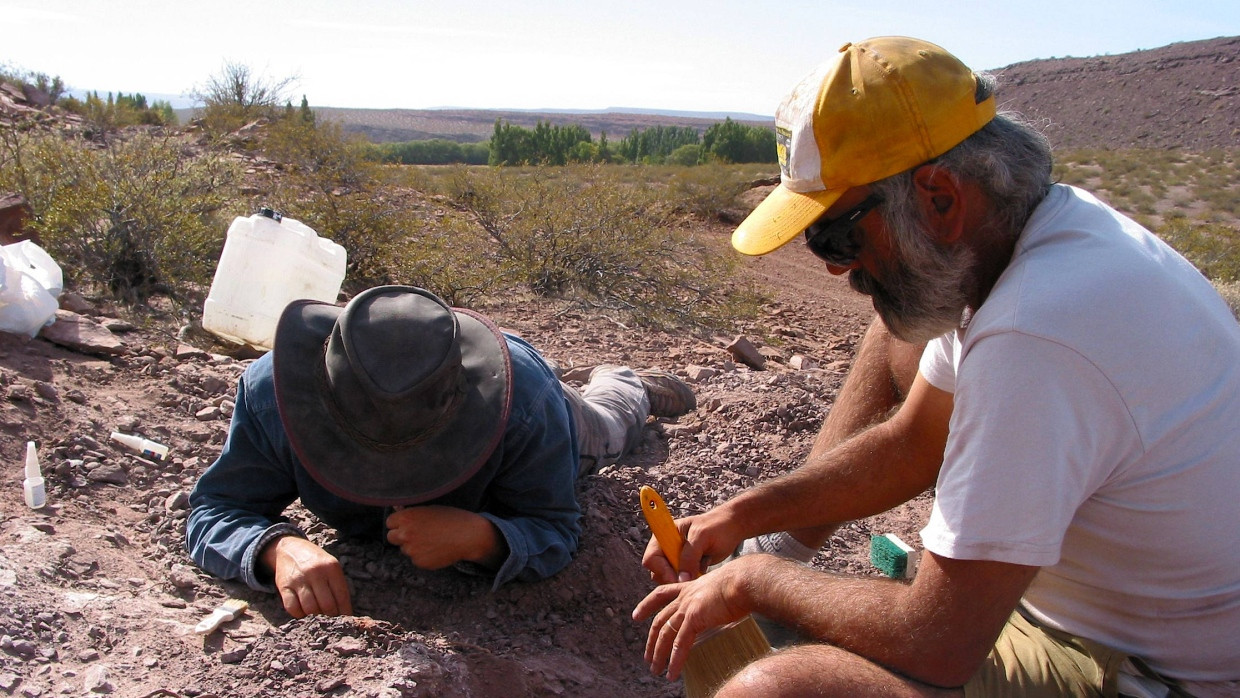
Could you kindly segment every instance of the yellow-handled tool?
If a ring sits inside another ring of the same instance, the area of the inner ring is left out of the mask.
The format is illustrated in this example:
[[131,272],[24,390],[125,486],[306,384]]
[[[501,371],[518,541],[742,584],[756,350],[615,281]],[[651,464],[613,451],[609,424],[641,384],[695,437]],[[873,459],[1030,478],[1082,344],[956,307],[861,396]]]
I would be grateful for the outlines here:
[[654,536],[676,572],[679,573],[680,559],[683,540],[665,503],[657,491],[648,486],[642,486],[639,491],[642,512]]
[[[724,626],[707,631],[697,638],[687,660],[684,671],[685,690],[688,698],[706,698],[713,695],[723,682],[745,665],[767,654],[772,648],[751,614],[739,620]],[[661,496],[650,486],[642,486],[639,491],[642,512],[657,541],[678,575],[683,540],[671,514]]]

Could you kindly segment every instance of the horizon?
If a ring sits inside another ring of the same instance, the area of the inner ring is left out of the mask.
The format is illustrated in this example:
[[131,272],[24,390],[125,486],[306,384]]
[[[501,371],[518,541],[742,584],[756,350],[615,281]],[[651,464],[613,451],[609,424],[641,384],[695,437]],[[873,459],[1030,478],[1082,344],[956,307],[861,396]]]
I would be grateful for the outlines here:
[[345,7],[327,0],[271,0],[258,6],[222,0],[206,14],[196,7],[139,0],[103,4],[80,0],[0,0],[0,11],[10,25],[0,63],[11,69],[60,77],[73,92],[134,93],[183,105],[188,94],[231,62],[247,66],[257,80],[294,80],[283,97],[297,105],[303,96],[316,108],[588,112],[627,109],[652,112],[747,114],[769,118],[784,95],[803,76],[845,42],[885,34],[912,35],[939,44],[976,70],[996,70],[1030,60],[1124,54],[1179,43],[1240,35],[1240,4],[1230,0],[1205,0],[1186,6],[1166,0],[1100,0],[1091,4],[1052,0],[1033,6],[967,1],[946,9],[914,7],[880,10],[864,3],[791,0],[775,9],[739,0],[670,5],[643,0],[612,8],[595,2],[557,3],[531,11],[494,0],[480,0],[462,5],[431,0],[414,5],[393,0],[360,0]]

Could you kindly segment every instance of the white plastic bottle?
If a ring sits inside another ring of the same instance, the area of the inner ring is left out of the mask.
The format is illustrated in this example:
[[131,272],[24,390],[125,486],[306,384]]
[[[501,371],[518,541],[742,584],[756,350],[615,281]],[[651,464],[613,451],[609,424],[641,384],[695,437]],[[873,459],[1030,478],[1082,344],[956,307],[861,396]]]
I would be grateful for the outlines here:
[[165,445],[139,436],[126,434],[118,432],[111,432],[110,438],[119,443],[138,452],[148,458],[159,461],[165,460],[170,449]]
[[23,484],[26,504],[33,509],[38,509],[44,507],[46,503],[45,481],[41,474],[35,441],[28,441],[26,450],[25,467],[25,478]]
[[285,307],[294,300],[309,299],[332,303],[336,301],[346,273],[347,253],[341,245],[320,236],[309,226],[264,208],[260,213],[244,218],[236,217],[229,229],[202,315],[202,328],[219,336],[265,349],[272,348],[277,321]]

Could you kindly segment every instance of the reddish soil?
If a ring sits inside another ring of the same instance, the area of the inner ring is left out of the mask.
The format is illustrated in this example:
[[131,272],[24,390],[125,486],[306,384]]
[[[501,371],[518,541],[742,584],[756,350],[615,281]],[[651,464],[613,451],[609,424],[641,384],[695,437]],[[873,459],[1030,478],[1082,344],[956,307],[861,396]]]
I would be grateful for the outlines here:
[[[718,375],[695,382],[700,408],[672,423],[651,422],[642,449],[579,485],[585,527],[576,561],[552,579],[490,591],[488,582],[451,571],[423,572],[386,544],[342,541],[299,509],[293,517],[342,560],[354,591],[356,617],[291,619],[274,597],[204,575],[195,568],[182,548],[187,492],[225,440],[235,381],[245,362],[203,352],[189,352],[170,334],[147,329],[124,332],[125,353],[109,358],[69,350],[43,339],[0,335],[0,459],[7,463],[0,478],[0,606],[0,695],[239,696],[675,696],[683,686],[649,675],[641,660],[646,627],[628,617],[651,583],[639,560],[649,534],[636,506],[639,485],[658,488],[677,515],[701,511],[755,483],[798,466],[829,408],[869,316],[869,303],[792,244],[774,254],[749,261],[746,269],[772,290],[774,299],[758,322],[738,329],[769,357],[766,371],[735,364],[725,347],[733,338],[654,333],[527,302],[481,308],[569,369],[603,362],[667,368],[687,375],[693,365],[717,369]],[[928,509],[925,497],[892,513],[848,526],[815,561],[821,567],[875,575],[867,558],[869,532],[893,531],[914,543]],[[22,500],[22,466],[25,442],[36,441],[47,481],[48,507],[31,511]],[[112,430],[139,433],[172,447],[167,463],[150,462],[108,441]],[[205,638],[192,632],[196,623],[229,596],[249,601],[250,612]],[[798,371],[788,367],[795,354],[814,364]],[[729,229],[719,225],[718,240],[726,246]],[[96,320],[107,321],[108,310],[100,306]]]

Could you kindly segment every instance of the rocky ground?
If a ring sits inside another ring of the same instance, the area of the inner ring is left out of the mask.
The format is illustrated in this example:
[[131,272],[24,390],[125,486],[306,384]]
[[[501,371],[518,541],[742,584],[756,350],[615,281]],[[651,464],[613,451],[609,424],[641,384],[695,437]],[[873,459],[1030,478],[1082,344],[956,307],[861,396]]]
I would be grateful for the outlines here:
[[[701,511],[754,483],[793,468],[803,458],[845,375],[849,360],[869,317],[869,304],[795,245],[747,263],[747,270],[772,290],[774,299],[761,319],[729,336],[708,337],[650,332],[524,300],[481,308],[571,370],[604,362],[670,368],[693,382],[699,409],[673,422],[650,422],[642,449],[579,485],[585,526],[577,560],[553,579],[490,591],[488,582],[451,571],[422,572],[385,544],[341,540],[296,509],[293,517],[342,560],[354,592],[356,617],[291,619],[275,598],[203,575],[189,561],[182,544],[188,491],[225,439],[235,382],[246,361],[211,353],[205,341],[178,341],[174,327],[126,322],[105,306],[84,305],[52,326],[107,329],[119,341],[75,348],[48,330],[33,340],[0,333],[0,539],[0,666],[0,695],[220,696],[676,696],[684,688],[648,673],[641,660],[646,627],[629,619],[633,606],[651,587],[639,557],[649,535],[638,509],[637,489],[649,483],[662,493],[676,515]],[[869,533],[893,531],[914,544],[928,508],[925,498],[876,519],[852,524],[814,562],[821,567],[875,575],[868,562]],[[46,480],[48,506],[32,511],[22,500],[23,458],[27,441],[36,442]],[[230,596],[249,602],[249,612],[206,638],[193,633],[193,625]],[[166,463],[145,459],[108,439],[112,431],[139,434],[172,448]],[[727,347],[739,334],[751,341],[766,359],[764,371],[739,363]],[[726,244],[729,228],[718,226],[719,244]]]

